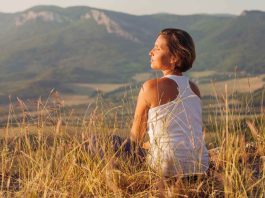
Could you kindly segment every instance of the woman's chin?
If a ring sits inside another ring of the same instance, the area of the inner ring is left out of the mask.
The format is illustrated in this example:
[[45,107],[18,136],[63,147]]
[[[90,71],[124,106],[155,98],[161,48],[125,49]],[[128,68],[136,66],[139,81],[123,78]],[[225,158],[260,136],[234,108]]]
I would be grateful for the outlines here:
[[151,63],[150,67],[152,68],[150,69],[157,70],[157,68],[155,67],[156,66]]
[[159,70],[161,69],[151,66],[151,69],[154,70]]

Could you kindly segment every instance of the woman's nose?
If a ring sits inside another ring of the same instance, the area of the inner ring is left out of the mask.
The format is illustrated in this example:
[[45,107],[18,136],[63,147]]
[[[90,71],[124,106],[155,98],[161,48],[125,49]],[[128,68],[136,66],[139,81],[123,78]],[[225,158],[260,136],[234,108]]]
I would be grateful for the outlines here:
[[152,56],[153,54],[153,49],[151,49],[150,53],[149,51],[149,56]]

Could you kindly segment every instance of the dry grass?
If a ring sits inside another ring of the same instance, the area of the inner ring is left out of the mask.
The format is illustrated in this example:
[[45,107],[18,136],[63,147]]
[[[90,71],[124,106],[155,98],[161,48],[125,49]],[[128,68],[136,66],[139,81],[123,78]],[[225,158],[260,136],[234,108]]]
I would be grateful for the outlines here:
[[217,73],[216,71],[212,71],[206,70],[208,71],[202,71],[192,72],[190,73],[192,78],[203,78],[211,76]]
[[248,92],[250,93],[254,91],[263,87],[264,86],[264,82],[263,79],[265,76],[265,75],[258,75],[260,76],[251,77],[247,77],[222,81],[215,82],[202,84],[199,85],[202,95],[213,95],[215,89],[216,90],[217,90],[219,95],[221,95],[225,93],[225,86],[229,87],[228,88],[228,94],[230,95],[236,92],[242,92],[240,93]]
[[73,83],[75,84],[71,84],[78,87],[89,88],[91,88],[95,90],[100,91],[104,93],[110,92],[120,88],[123,87],[127,86],[129,84],[123,83],[125,84],[115,83],[110,83],[106,84],[102,83]]
[[67,94],[63,94],[62,97],[63,100],[61,101],[65,104],[63,105],[70,106],[84,104],[89,104],[93,102],[94,102],[95,99],[89,97],[84,95],[79,95]]
[[[73,125],[72,120],[72,111],[66,112],[61,104],[39,101],[36,105],[37,113],[31,116],[27,109],[27,105],[20,101],[20,108],[18,113],[10,104],[7,125],[1,129],[2,136],[0,147],[0,192],[3,197],[124,197],[260,197],[264,196],[265,174],[261,160],[265,153],[265,138],[264,115],[259,116],[259,119],[248,119],[244,127],[240,120],[231,120],[232,110],[228,105],[228,101],[224,100],[222,113],[217,119],[213,113],[210,123],[214,130],[205,137],[209,146],[214,143],[216,148],[210,151],[211,159],[211,166],[207,174],[195,180],[191,178],[165,179],[149,168],[147,164],[141,165],[129,158],[117,157],[111,148],[109,134],[121,134],[120,130],[129,131],[131,117],[121,126],[118,122],[122,112],[127,113],[132,111],[133,107],[129,107],[128,102],[109,109],[104,108],[104,102],[99,102],[95,108],[84,110],[83,114]],[[97,143],[93,142],[91,135],[98,135]],[[16,113],[24,115],[21,119],[16,119]],[[247,134],[242,132],[245,126],[249,128]],[[92,144],[95,152],[90,153]],[[248,143],[249,139],[253,143]],[[48,105],[53,104],[52,108]]]
[[139,82],[145,81],[149,79],[150,79],[151,74],[149,73],[151,72],[147,72],[143,73],[139,73],[132,77],[134,78],[131,78]]

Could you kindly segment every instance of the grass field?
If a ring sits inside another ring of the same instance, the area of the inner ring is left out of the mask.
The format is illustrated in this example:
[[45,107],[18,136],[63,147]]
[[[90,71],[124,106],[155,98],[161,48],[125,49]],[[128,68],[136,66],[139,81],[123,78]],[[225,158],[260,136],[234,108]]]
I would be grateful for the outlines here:
[[[227,80],[217,81],[212,80],[212,81],[205,83],[197,83],[199,87],[202,96],[216,96],[216,94],[220,96],[224,96],[225,94],[230,95],[237,92],[244,93],[250,93],[254,91],[263,87],[265,83],[263,80],[265,78],[265,74],[253,77],[244,77],[236,78],[232,77]],[[72,84],[71,85],[72,88],[83,88],[83,94],[81,95],[66,94],[62,95],[62,100],[64,100],[65,104],[70,106],[73,105],[78,105],[88,103],[95,100],[95,98],[86,96],[86,88],[88,94],[91,89],[102,93],[107,94],[120,89],[120,88],[125,87],[129,85],[128,83],[124,84],[102,84],[80,83]],[[201,72],[191,72],[190,77],[194,82],[209,78],[217,73],[213,71],[203,71]],[[137,82],[143,82],[151,78],[154,78],[156,74],[152,73],[139,73],[132,78]],[[225,93],[225,86],[227,86],[227,93]],[[123,94],[121,90],[120,95]],[[237,102],[236,100],[232,102]]]
[[233,93],[237,92],[246,93],[244,92],[250,93],[254,91],[263,87],[264,87],[265,82],[262,80],[265,78],[265,74],[253,77],[251,77],[237,78],[229,80],[221,81],[199,84],[200,92],[201,90],[202,95],[215,95],[216,92],[219,95],[224,95],[225,93],[225,86],[227,86],[227,94],[230,95]]
[[[253,77],[243,77],[241,76],[236,78],[233,74],[222,73],[218,73],[214,71],[202,71],[198,72],[192,72],[188,74],[190,76],[191,80],[198,84],[202,96],[210,96],[222,95],[234,93],[238,92],[245,93],[250,93],[260,88],[264,87],[264,81],[265,75],[260,75]],[[91,102],[95,101],[98,93],[106,94],[110,95],[115,92],[119,92],[122,97],[124,90],[120,88],[128,87],[130,83],[125,83],[121,84],[117,83],[104,84],[92,83],[68,83],[61,85],[64,89],[69,89],[67,92],[61,91],[60,96],[65,105],[69,106],[76,105],[90,104]],[[42,88],[40,87],[35,90],[32,90],[32,87],[25,90],[25,86],[28,86],[33,83],[31,80],[27,80],[23,81],[19,81],[10,85],[5,83],[4,82],[0,83],[0,88],[2,88],[0,92],[0,97],[5,100],[7,100],[10,93],[13,97],[13,99],[16,99],[16,92],[18,91],[19,98],[22,94],[22,99],[26,99],[27,93],[31,96],[35,94],[39,91],[42,91],[42,96],[49,95],[44,92],[50,89],[48,87],[52,88],[49,83],[42,85],[47,86],[46,89],[40,90]],[[143,82],[151,78],[155,78],[160,76],[162,74],[153,72],[151,73],[147,72],[145,73],[139,73],[132,77],[135,84]],[[131,87],[135,87],[137,86],[131,83],[130,84]],[[227,86],[227,93],[225,93],[225,86]],[[224,80],[220,80],[221,75],[221,79],[225,76]],[[227,78],[227,75],[232,76]],[[217,76],[216,80],[213,79]]]
[[143,73],[135,74],[137,75],[133,76],[133,79],[139,82],[145,81],[149,79],[150,79],[151,75],[149,72],[145,72],[147,73]]
[[[196,180],[186,178],[168,179],[163,178],[160,174],[149,168],[147,164],[140,165],[131,159],[116,156],[111,147],[109,135],[114,134],[126,137],[130,129],[132,118],[130,114],[134,108],[130,96],[125,103],[120,103],[118,107],[106,104],[104,100],[98,101],[96,106],[79,111],[79,116],[73,117],[74,108],[66,110],[62,105],[50,103],[40,102],[33,107],[29,107],[23,102],[18,109],[10,104],[9,108],[8,119],[5,126],[1,128],[0,161],[0,194],[4,197],[141,197],[264,197],[265,175],[265,165],[264,161],[265,149],[265,135],[264,114],[259,115],[240,119],[233,119],[233,107],[225,105],[230,102],[225,100],[221,114],[217,116],[213,110],[208,119],[211,130],[204,129],[206,145],[210,149],[210,168],[206,175],[201,176]],[[99,136],[95,145],[90,135]],[[35,114],[30,114],[29,109],[36,109]],[[93,143],[93,153],[89,152]],[[123,122],[119,122],[121,117],[125,118]],[[17,114],[23,115],[17,120]],[[219,106],[216,110],[220,113]]]
[[77,83],[73,85],[75,85],[75,86],[87,88],[92,88],[92,89],[100,91],[104,93],[113,91],[117,89],[128,85],[129,84],[120,84],[114,83],[104,84],[100,84],[84,83]]
[[198,79],[212,76],[216,74],[218,72],[214,71],[210,71],[208,70],[206,71],[200,71],[194,72],[190,72],[190,76],[193,78],[197,78]]
[[93,103],[95,99],[84,95],[78,95],[64,94],[66,95],[62,95],[62,99],[61,100],[63,101],[64,105],[69,106],[77,105],[88,104]]

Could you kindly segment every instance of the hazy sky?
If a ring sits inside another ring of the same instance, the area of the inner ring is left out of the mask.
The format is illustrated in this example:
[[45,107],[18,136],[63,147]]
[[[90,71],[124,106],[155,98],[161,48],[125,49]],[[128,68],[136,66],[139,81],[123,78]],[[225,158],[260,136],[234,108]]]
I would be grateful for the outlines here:
[[57,5],[63,7],[73,6],[78,5],[83,5],[117,11],[139,15],[143,14],[147,14],[163,12],[177,14],[209,13],[209,14],[218,13],[240,14],[244,10],[265,10],[265,0],[0,0],[0,12],[14,12],[21,11],[36,5]]

